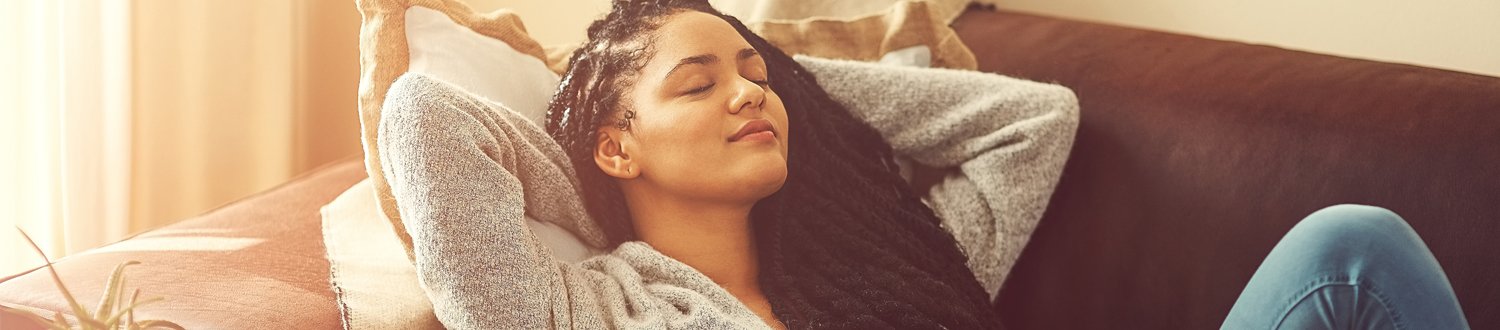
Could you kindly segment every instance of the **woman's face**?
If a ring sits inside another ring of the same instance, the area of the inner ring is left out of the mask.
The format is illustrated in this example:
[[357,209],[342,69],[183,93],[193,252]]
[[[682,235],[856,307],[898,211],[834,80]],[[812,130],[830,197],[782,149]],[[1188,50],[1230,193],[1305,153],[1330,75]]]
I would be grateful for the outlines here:
[[769,87],[766,62],[728,22],[709,14],[685,10],[667,17],[655,32],[653,40],[654,54],[643,67],[634,84],[623,96],[634,114],[625,133],[611,125],[601,129],[614,140],[635,171],[624,175],[611,174],[626,181],[624,185],[637,185],[691,199],[738,202],[759,200],[779,190],[786,178],[789,129],[787,113],[780,99]]

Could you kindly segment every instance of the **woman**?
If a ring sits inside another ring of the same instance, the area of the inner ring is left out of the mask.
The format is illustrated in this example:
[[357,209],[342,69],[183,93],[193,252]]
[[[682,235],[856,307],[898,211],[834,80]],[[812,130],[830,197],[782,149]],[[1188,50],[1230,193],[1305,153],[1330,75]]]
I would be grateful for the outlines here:
[[[1077,123],[1076,100],[1065,88],[970,72],[883,69],[870,65],[804,58],[795,61],[702,1],[617,2],[609,15],[589,27],[589,41],[570,57],[570,67],[550,106],[545,133],[498,105],[472,99],[449,85],[416,75],[404,76],[392,87],[382,122],[380,148],[395,197],[414,241],[418,273],[444,324],[454,328],[936,328],[973,329],[1001,327],[990,300],[1015,256],[997,253],[1003,245],[1018,253],[1054,187]],[[584,237],[603,236],[610,252],[579,262],[560,261],[524,226],[523,214],[563,226]],[[932,189],[930,209],[900,178],[893,158],[899,154],[933,167],[959,167],[960,171]]]

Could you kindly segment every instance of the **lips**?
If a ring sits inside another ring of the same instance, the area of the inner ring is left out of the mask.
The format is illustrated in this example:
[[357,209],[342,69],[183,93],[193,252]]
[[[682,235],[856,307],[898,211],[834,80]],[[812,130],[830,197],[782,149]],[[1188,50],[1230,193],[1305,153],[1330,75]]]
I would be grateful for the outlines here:
[[741,126],[737,132],[728,138],[728,141],[734,142],[751,135],[759,133],[762,134],[768,134],[774,138],[775,134],[774,128],[768,120],[762,119],[756,119],[747,122]]

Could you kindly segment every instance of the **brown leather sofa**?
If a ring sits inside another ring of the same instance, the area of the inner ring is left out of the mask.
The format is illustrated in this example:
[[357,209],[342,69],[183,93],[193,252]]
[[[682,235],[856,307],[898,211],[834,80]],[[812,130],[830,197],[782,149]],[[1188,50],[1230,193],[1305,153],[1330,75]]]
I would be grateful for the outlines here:
[[[1500,329],[1500,289],[1500,264],[1494,239],[1500,228],[1500,78],[1403,65],[1341,58],[1275,48],[975,8],[956,21],[955,28],[977,54],[981,70],[1071,86],[1081,98],[1083,115],[1075,148],[1050,207],[995,304],[1011,329],[1216,328],[1265,254],[1298,219],[1321,207],[1341,203],[1382,205],[1403,215],[1424,238],[1446,270],[1474,329]],[[168,300],[145,307],[139,317],[171,319],[189,328],[339,329],[341,316],[330,288],[318,208],[366,175],[357,159],[333,164],[284,185],[189,220],[140,235],[97,252],[71,256],[56,263],[72,290],[91,304],[112,266],[129,259],[144,262],[127,273],[129,284]],[[0,280],[0,304],[67,312],[49,277],[39,270]],[[0,317],[0,329],[21,329],[20,320]]]
[[1495,239],[1500,235],[1500,78],[1404,65],[1349,59],[1276,48],[1018,14],[970,11],[954,27],[978,56],[981,70],[1073,87],[1080,99],[1082,116],[1075,147],[1047,212],[997,300],[997,306],[1012,329],[1217,328],[1264,256],[1296,221],[1320,208],[1344,202],[1383,206],[1403,216],[1422,236],[1444,268],[1474,329],[1500,329],[1500,260]]

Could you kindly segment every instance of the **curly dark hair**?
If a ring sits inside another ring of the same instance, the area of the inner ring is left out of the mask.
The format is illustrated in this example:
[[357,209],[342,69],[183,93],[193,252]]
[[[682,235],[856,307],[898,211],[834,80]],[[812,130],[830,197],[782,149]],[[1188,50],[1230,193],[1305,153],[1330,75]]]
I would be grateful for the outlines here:
[[789,139],[786,182],[779,191],[758,202],[750,212],[761,270],[759,281],[776,317],[790,328],[898,329],[989,329],[1002,327],[987,295],[966,264],[963,252],[935,215],[899,176],[892,149],[872,127],[854,117],[845,107],[831,99],[806,69],[734,18],[716,11],[704,0],[615,1],[609,14],[588,26],[588,42],[571,55],[569,67],[548,107],[546,129],[571,158],[580,183],[586,208],[604,230],[612,246],[636,238],[620,186],[593,162],[598,130],[606,124],[626,128],[632,113],[621,95],[634,81],[652,52],[653,33],[669,15],[690,9],[723,18],[764,57],[769,72],[770,88],[780,95],[798,138]]

